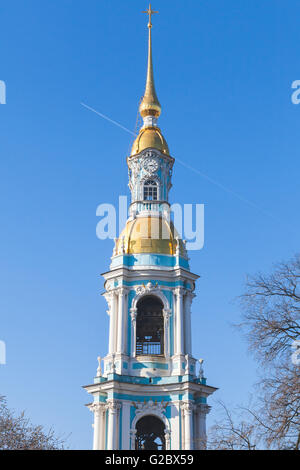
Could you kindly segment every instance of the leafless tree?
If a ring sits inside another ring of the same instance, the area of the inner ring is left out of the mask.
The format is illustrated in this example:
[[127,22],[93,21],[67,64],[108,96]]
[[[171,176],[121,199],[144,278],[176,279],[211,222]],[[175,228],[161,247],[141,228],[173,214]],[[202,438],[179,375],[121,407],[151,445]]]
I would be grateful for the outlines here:
[[257,427],[252,416],[240,409],[229,411],[228,407],[223,402],[219,402],[222,412],[222,417],[209,429],[207,443],[207,448],[210,450],[255,450],[259,448],[260,436],[256,433]]
[[7,406],[6,398],[0,395],[0,450],[62,450],[64,447],[64,441],[56,436],[51,428],[47,433],[42,426],[32,425],[23,412],[19,415],[15,415]]
[[268,376],[262,379],[258,385],[258,406],[254,409],[248,409],[248,411],[253,417],[257,426],[257,431],[261,440],[267,448],[296,450],[300,450],[300,381],[299,366],[295,366],[288,360],[273,368]]
[[223,405],[225,413],[225,418],[213,426],[210,433],[211,448],[244,449],[256,448],[300,450],[300,366],[292,362],[292,352],[291,348],[293,341],[300,339],[300,256],[296,255],[290,262],[277,264],[272,274],[266,275],[260,273],[247,279],[245,292],[240,298],[243,311],[243,317],[240,325],[247,338],[250,350],[258,360],[261,365],[261,378],[256,387],[256,401],[254,406],[240,408],[240,412],[244,413],[242,417],[232,413]]
[[290,262],[278,264],[272,274],[266,275],[260,273],[253,277],[247,279],[245,294],[241,296],[241,303],[244,311],[243,320],[240,326],[245,330],[247,336],[250,349],[265,366],[274,360],[278,360],[290,353],[292,342],[300,338],[300,255],[296,255]]
[[300,449],[300,366],[292,363],[292,352],[291,348],[293,341],[300,339],[300,255],[296,255],[292,260],[277,265],[272,273],[268,275],[259,274],[247,280],[246,291],[241,300],[244,311],[243,320],[241,325],[247,336],[249,347],[264,367],[263,372],[258,388],[259,407],[258,411],[252,411],[262,436],[268,448]]

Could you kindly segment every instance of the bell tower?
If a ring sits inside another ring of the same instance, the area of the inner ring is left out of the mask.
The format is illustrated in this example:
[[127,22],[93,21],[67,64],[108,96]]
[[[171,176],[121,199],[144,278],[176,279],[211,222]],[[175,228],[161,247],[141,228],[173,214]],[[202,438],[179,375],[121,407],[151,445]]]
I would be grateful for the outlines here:
[[192,356],[191,309],[197,275],[191,272],[184,241],[180,239],[170,218],[169,192],[171,188],[172,170],[174,162],[165,139],[158,125],[161,108],[155,89],[152,56],[152,13],[151,4],[146,12],[149,16],[148,31],[148,61],[145,93],[139,109],[143,123],[127,160],[131,198],[129,217],[120,237],[116,239],[109,271],[104,274],[105,298],[107,302],[110,321],[108,355],[100,362],[93,384],[83,387],[93,396],[93,402],[87,406],[94,414],[94,450],[179,450],[206,449],[206,416],[210,409],[206,400],[216,389],[208,385],[203,374],[202,360],[197,368],[198,361]]

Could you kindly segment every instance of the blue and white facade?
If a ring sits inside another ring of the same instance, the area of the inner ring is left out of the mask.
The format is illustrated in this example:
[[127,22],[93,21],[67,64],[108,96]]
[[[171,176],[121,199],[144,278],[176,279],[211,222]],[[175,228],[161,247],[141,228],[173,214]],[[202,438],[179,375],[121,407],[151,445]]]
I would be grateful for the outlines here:
[[[105,298],[107,302],[110,321],[108,355],[104,358],[103,371],[100,363],[93,384],[84,387],[93,397],[92,403],[88,405],[94,416],[94,450],[137,450],[138,434],[143,432],[141,423],[147,423],[147,417],[153,417],[160,421],[164,436],[160,440],[161,448],[168,450],[204,449],[206,441],[206,416],[210,409],[206,400],[216,389],[207,385],[201,364],[192,356],[191,310],[197,276],[191,272],[184,242],[177,235],[169,219],[169,198],[174,160],[169,154],[169,149],[157,125],[159,102],[154,103],[148,97],[148,109],[143,111],[144,124],[134,145],[132,153],[127,159],[131,197],[130,215],[124,230],[115,243],[109,271],[104,274]],[[145,97],[150,90],[156,100],[153,78],[150,21],[148,73]],[[151,318],[160,327],[156,337]],[[157,306],[152,318],[151,308],[147,309],[147,303]],[[147,335],[147,324],[151,332]]]

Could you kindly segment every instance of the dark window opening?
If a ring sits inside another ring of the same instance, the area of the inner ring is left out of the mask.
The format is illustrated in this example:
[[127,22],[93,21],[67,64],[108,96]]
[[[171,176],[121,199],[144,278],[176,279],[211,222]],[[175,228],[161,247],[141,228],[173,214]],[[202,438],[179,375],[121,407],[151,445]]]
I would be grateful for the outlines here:
[[151,201],[156,201],[158,198],[158,191],[157,184],[156,182],[152,180],[149,180],[144,183],[144,200]]
[[154,416],[150,415],[142,418],[137,422],[136,429],[137,430],[136,437],[136,441],[135,450],[159,450],[157,451],[165,450],[165,427],[163,422],[158,418]]
[[137,308],[136,343],[136,355],[164,355],[164,329],[163,308],[163,304],[158,298],[151,296],[145,296],[138,303]]

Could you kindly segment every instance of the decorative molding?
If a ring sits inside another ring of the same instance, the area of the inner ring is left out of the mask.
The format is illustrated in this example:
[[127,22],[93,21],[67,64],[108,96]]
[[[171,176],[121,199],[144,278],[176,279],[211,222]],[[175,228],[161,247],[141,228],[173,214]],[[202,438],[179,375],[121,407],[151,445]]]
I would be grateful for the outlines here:
[[160,288],[158,284],[153,285],[151,282],[149,282],[145,285],[144,283],[142,286],[138,286],[135,290],[137,295],[142,295],[146,293],[151,293],[149,292],[160,290]]
[[165,308],[163,310],[163,315],[166,322],[168,322],[171,315],[171,309]]
[[137,308],[131,308],[130,310],[130,314],[132,322],[133,323],[137,322],[136,321],[137,313]]
[[165,411],[167,406],[168,406],[169,402],[162,402],[164,401],[159,402],[150,400],[147,402],[136,402],[138,403],[133,402],[133,404],[136,409],[136,416],[138,416],[142,414],[150,414],[161,415],[166,412]]
[[107,314],[110,315],[111,309],[112,311],[113,303],[113,298],[114,294],[113,291],[109,290],[103,294],[104,297],[107,303],[108,307]]

